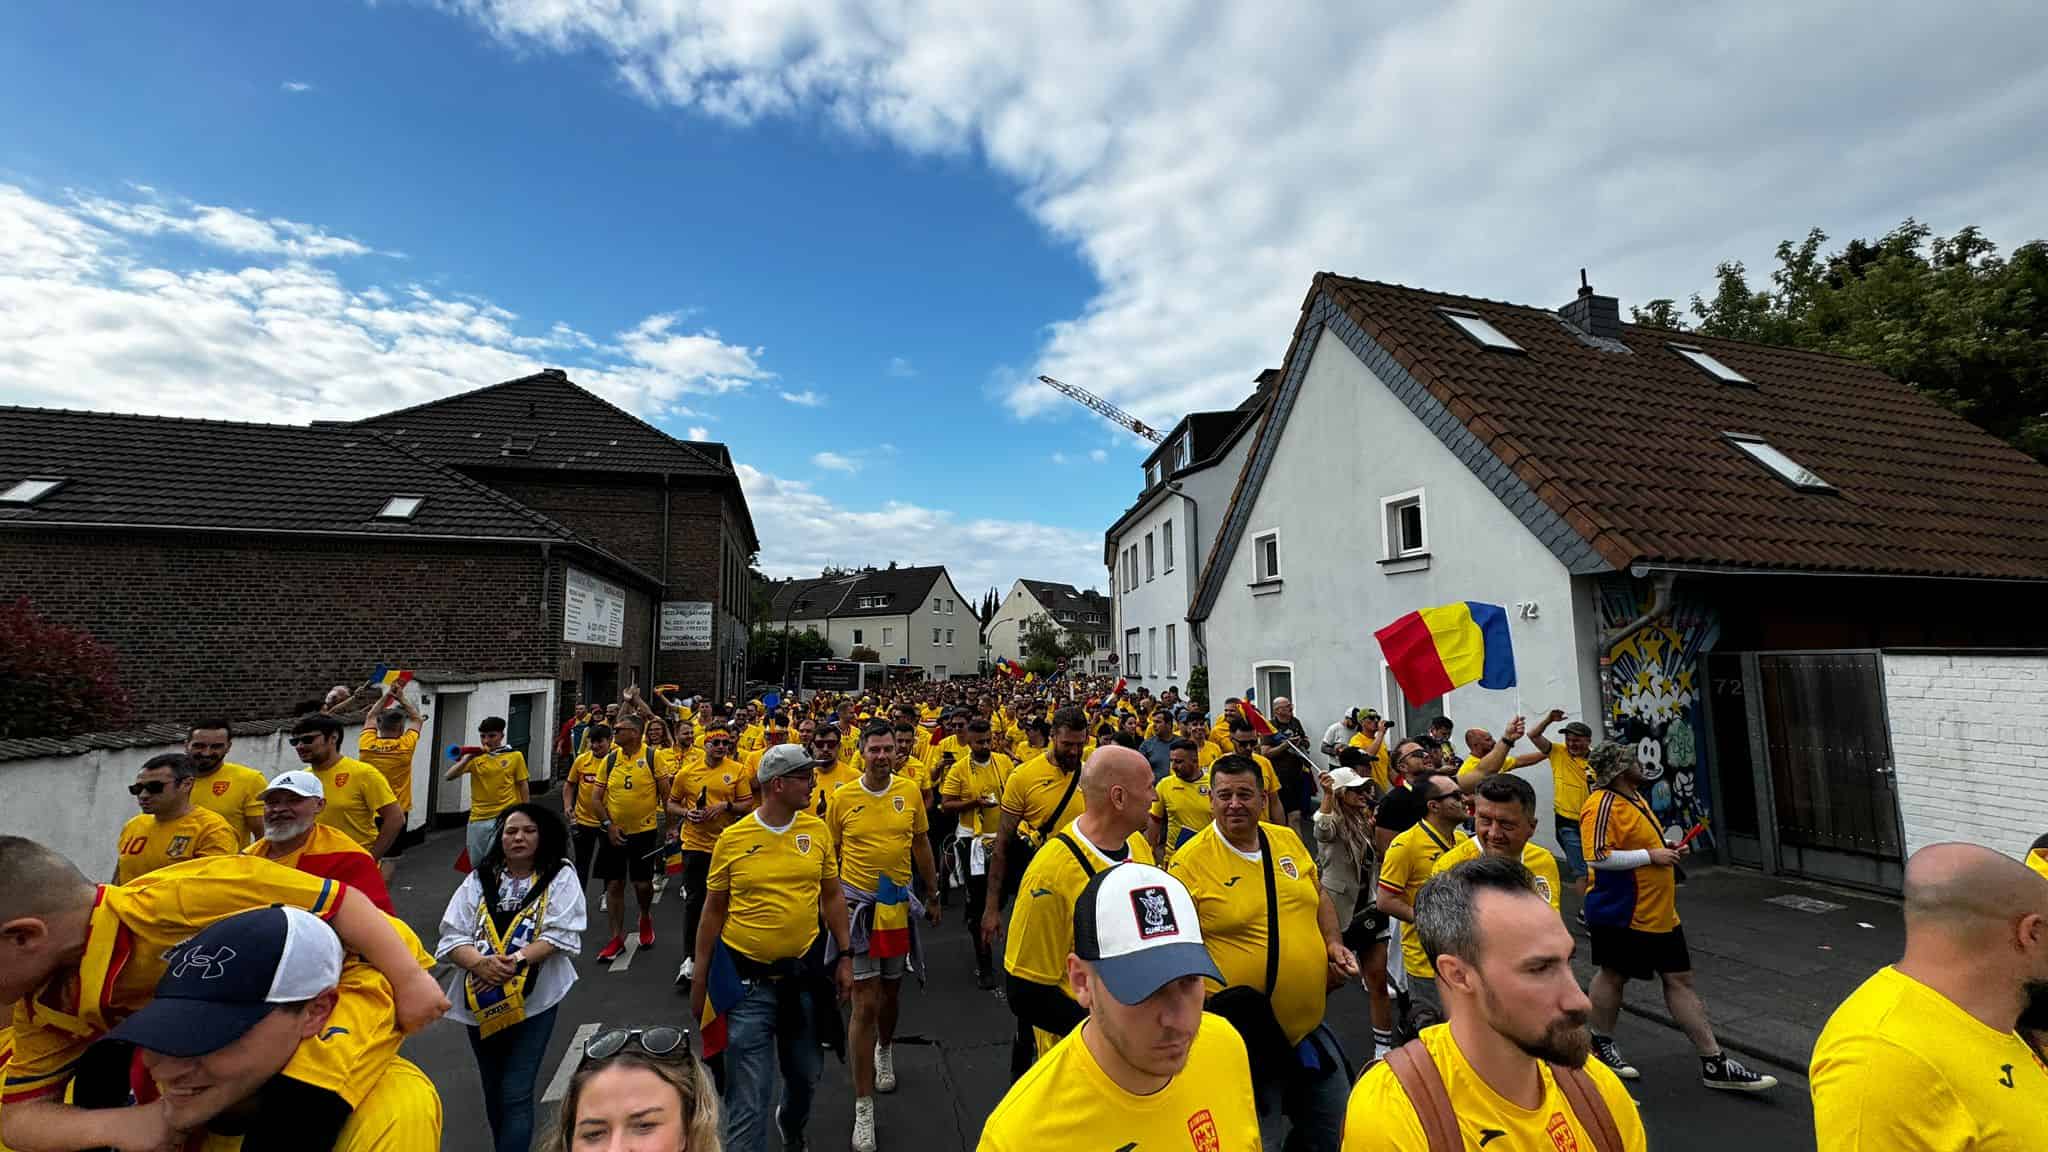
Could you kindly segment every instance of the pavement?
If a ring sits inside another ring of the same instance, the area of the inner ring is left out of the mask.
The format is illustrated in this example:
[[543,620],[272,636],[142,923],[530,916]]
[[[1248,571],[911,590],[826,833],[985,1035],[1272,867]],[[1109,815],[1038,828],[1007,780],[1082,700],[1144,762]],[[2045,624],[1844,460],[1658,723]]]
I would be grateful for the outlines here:
[[[983,1120],[1007,1088],[1011,1015],[1000,997],[973,988],[971,948],[956,905],[926,943],[933,975],[928,986],[906,985],[896,1054],[900,1090],[878,1099],[878,1125],[882,1149],[951,1152],[973,1150]],[[1765,996],[1792,989],[1776,1018],[1791,1023],[1825,1018],[1822,997],[1844,995],[1862,976],[1832,975],[1825,961],[1847,951],[1827,938],[1841,921],[1856,940],[1853,918],[1751,906],[1783,885],[1751,883],[1740,874],[1696,873],[1680,899],[1705,996],[1729,1047],[1756,1056],[1751,1039],[1792,1049],[1798,1045],[1765,1027]],[[1624,1021],[1620,1042],[1643,1078],[1631,1084],[1654,1147],[1664,1152],[1724,1152],[1729,1133],[1739,1133],[1754,1146],[1773,1149],[1813,1148],[1812,1123],[1802,1050],[1795,1061],[1763,1056],[1751,1064],[1785,1082],[1763,1096],[1737,1096],[1703,1089],[1689,1042],[1671,1029]],[[672,887],[656,907],[658,943],[608,970],[579,960],[581,978],[561,1007],[540,1080],[539,1139],[544,1139],[583,1036],[604,1026],[688,1023],[687,996],[671,984],[682,953],[681,901]],[[404,1054],[425,1069],[442,1093],[446,1152],[491,1152],[474,1060],[461,1027],[442,1021],[406,1041]],[[405,856],[392,887],[399,911],[428,942],[437,938],[440,913],[460,878],[452,867],[462,845],[459,830],[440,831]],[[813,1147],[823,1152],[844,1148],[852,1117],[850,1070],[828,1057],[809,1131]],[[1370,1051],[1370,1031],[1364,995],[1354,986],[1332,995],[1328,1018],[1351,1054]],[[1741,986],[1766,971],[1774,982],[1770,992]],[[1754,915],[1767,918],[1750,936],[1732,932]],[[602,945],[601,926],[586,935],[585,958]],[[1727,953],[1746,966],[1738,976],[1720,972]],[[1820,952],[1821,964],[1795,962],[1806,951]],[[1846,903],[1840,896],[1799,889],[1833,903]],[[1778,957],[1775,968],[1759,967],[1758,958]],[[1654,1009],[1631,995],[1631,1009]]]

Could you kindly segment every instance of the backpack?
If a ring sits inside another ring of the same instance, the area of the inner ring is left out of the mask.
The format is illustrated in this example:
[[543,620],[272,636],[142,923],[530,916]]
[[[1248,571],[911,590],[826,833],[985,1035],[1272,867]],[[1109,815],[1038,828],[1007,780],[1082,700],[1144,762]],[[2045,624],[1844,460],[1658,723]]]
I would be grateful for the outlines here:
[[[1420,1119],[1431,1152],[1463,1152],[1457,1117],[1440,1073],[1422,1040],[1416,1039],[1389,1053],[1386,1060]],[[1585,1071],[1551,1063],[1549,1067],[1573,1114],[1589,1132],[1597,1152],[1624,1152],[1620,1132],[1605,1101]]]

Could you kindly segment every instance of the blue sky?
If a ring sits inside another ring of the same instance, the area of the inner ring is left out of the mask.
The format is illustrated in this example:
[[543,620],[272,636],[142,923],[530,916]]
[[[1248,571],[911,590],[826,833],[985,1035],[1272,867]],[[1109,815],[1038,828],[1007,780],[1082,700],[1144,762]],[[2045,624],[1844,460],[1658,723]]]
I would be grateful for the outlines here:
[[1703,289],[1720,258],[1765,265],[1773,243],[1817,224],[1840,236],[1883,231],[1911,213],[1943,229],[1976,222],[2006,246],[2043,234],[2038,126],[2048,115],[2041,18],[2022,6],[1988,12],[1966,45],[1918,7],[1706,5],[1677,18],[1645,8],[1569,30],[1518,5],[1459,2],[1420,13],[1331,3],[1100,5],[1065,1],[972,13],[951,5],[633,0],[600,6],[525,0],[449,0],[448,4],[128,5],[20,3],[0,14],[0,401],[289,421],[377,412],[553,364],[675,434],[726,441],[742,466],[769,570],[790,575],[830,563],[948,563],[966,594],[1025,575],[1102,585],[1100,531],[1135,494],[1139,446],[1030,382],[1042,370],[1094,389],[1163,426],[1192,408],[1234,405],[1259,369],[1279,362],[1309,279],[1318,268],[1534,303],[1562,303],[1583,264],[1626,304]]

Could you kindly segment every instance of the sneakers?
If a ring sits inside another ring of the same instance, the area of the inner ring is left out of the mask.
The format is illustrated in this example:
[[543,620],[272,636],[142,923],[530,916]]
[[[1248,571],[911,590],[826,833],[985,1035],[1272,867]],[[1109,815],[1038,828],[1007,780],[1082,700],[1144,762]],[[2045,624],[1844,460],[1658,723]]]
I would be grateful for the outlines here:
[[693,958],[686,957],[682,962],[675,980],[674,984],[679,987],[688,985],[693,978],[694,971]]
[[976,973],[975,979],[977,988],[983,991],[991,991],[995,989],[995,982],[991,971],[986,968],[979,968]]
[[595,958],[597,963],[609,963],[617,959],[623,951],[626,939],[622,936],[614,936],[598,954]]
[[1593,1054],[1619,1078],[1625,1080],[1637,1080],[1640,1075],[1637,1069],[1622,1057],[1612,1038],[1593,1034]]
[[640,947],[644,949],[651,948],[655,942],[655,930],[652,918],[648,916],[642,916],[639,922],[638,932]]
[[878,1093],[891,1093],[897,1088],[897,1080],[893,1065],[893,1046],[884,1046],[877,1044],[875,1052],[875,1065],[874,1086]]
[[876,1152],[877,1144],[874,1113],[874,1100],[870,1097],[861,1097],[856,1099],[851,1144],[852,1152]]
[[1776,1077],[1753,1073],[1733,1057],[1723,1053],[1717,1056],[1701,1058],[1703,1084],[1709,1088],[1741,1092],[1763,1092],[1778,1085]]

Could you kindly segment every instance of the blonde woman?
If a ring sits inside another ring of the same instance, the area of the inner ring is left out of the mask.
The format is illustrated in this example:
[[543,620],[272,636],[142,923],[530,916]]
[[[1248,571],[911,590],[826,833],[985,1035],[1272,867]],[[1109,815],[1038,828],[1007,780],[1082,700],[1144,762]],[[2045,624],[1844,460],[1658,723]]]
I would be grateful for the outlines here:
[[720,1148],[717,1096],[710,1079],[690,1050],[688,1034],[676,1027],[663,1026],[645,1029],[617,1029],[601,1032],[588,1042],[560,1109],[556,1133],[545,1147],[551,1152],[715,1152]]

